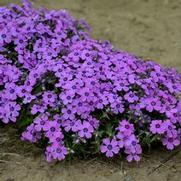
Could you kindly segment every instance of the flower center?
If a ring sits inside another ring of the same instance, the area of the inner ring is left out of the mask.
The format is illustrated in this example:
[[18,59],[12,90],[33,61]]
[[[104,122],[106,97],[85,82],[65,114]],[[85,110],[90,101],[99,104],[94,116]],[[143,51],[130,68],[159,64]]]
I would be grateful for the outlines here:
[[107,146],[108,150],[112,150],[112,145],[110,144]]
[[131,127],[129,125],[125,125],[125,128],[128,129]]
[[87,92],[85,92],[85,96],[89,96],[89,93]]
[[12,94],[16,91],[13,89],[11,89],[10,92]]
[[85,56],[88,57],[90,56],[89,53],[86,53]]
[[71,110],[68,110],[67,113],[70,114],[71,114]]
[[76,89],[76,86],[74,85],[73,84],[72,89]]
[[57,148],[56,151],[57,153],[61,153],[63,151],[59,148]]
[[55,128],[53,127],[51,127],[50,130],[51,132],[55,132]]
[[173,142],[173,138],[168,138],[168,142]]
[[60,142],[61,140],[58,136],[56,139],[57,142]]
[[40,125],[44,125],[46,123],[44,121],[40,121]]
[[130,94],[130,97],[133,98],[134,96],[134,94]]
[[22,93],[25,93],[27,91],[24,89],[22,89]]
[[14,107],[12,107],[11,106],[10,111],[14,111]]
[[132,141],[132,145],[135,146],[136,146],[136,141]]
[[50,94],[48,94],[48,98],[51,98],[53,96]]
[[82,105],[81,101],[80,103],[79,101],[78,106],[81,107]]
[[160,128],[160,124],[156,124],[156,128]]
[[89,129],[85,128],[83,130],[85,133],[89,131],[87,130]]
[[74,126],[74,124],[76,123],[72,122],[71,121],[70,126]]
[[69,96],[67,96],[67,100],[70,100],[72,98]]
[[156,103],[152,101],[151,104],[153,106],[157,105],[156,104]]
[[2,38],[6,38],[6,35],[4,34],[1,35]]

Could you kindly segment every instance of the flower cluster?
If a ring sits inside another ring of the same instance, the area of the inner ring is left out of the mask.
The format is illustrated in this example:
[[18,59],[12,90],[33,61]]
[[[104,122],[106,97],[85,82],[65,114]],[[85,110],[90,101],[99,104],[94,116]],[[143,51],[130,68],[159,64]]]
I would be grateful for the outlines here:
[[133,160],[138,161],[140,160],[140,155],[142,152],[141,145],[140,147],[139,141],[136,137],[134,133],[134,128],[133,124],[129,123],[129,121],[125,120],[123,120],[119,122],[119,126],[116,128],[117,132],[117,133],[113,139],[111,140],[108,138],[104,139],[101,148],[101,152],[106,154],[107,157],[112,157],[115,155],[113,154],[118,154],[120,150],[124,148],[124,151],[127,155],[128,153],[127,159],[129,162]]
[[24,0],[22,6],[12,5],[8,8],[6,7],[0,7],[0,118],[3,123],[16,122],[27,126],[25,131],[22,134],[22,140],[33,142],[45,141],[47,145],[45,154],[48,161],[57,160],[62,160],[67,156],[83,149],[91,148],[106,154],[107,158],[122,152],[126,153],[128,161],[139,161],[142,151],[141,146],[147,139],[147,144],[151,144],[154,141],[160,141],[165,145],[167,149],[173,149],[180,144],[181,134],[181,101],[179,97],[181,92],[181,75],[175,69],[169,68],[165,68],[158,64],[152,61],[145,61],[129,53],[114,49],[112,45],[107,41],[103,42],[91,39],[88,34],[89,26],[82,20],[74,20],[65,10],[57,11],[50,11],[42,8],[37,10],[28,1]]

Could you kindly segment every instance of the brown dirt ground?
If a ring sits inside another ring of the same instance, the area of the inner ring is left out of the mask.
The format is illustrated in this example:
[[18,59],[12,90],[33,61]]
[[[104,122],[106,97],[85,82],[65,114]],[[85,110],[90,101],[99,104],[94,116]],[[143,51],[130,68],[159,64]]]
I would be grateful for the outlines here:
[[[93,38],[110,40],[115,47],[134,53],[147,59],[153,59],[163,65],[177,67],[178,70],[181,70],[181,21],[181,0],[104,0],[36,0],[36,6],[43,5],[52,9],[68,9],[77,18],[84,17],[93,28]],[[145,153],[140,164],[129,164],[122,160],[106,160],[101,158],[97,158],[90,160],[76,160],[53,164],[48,164],[43,158],[42,150],[30,144],[24,143],[19,140],[19,136],[13,128],[0,128],[0,181],[86,181],[153,181],[179,181],[181,177],[181,153],[179,149],[174,152],[167,152],[160,149],[152,150],[150,154]],[[10,2],[20,2],[16,0],[0,0],[0,5],[4,5]],[[159,165],[160,167],[154,171]]]

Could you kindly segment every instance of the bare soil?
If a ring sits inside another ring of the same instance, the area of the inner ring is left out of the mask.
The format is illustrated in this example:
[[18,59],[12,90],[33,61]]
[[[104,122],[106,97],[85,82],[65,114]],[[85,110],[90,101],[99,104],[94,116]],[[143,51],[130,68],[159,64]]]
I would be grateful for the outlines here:
[[[98,39],[110,40],[115,47],[121,49],[131,52],[146,59],[152,59],[166,66],[176,67],[181,72],[181,0],[104,0],[36,0],[35,6],[45,6],[51,9],[68,9],[76,18],[85,18],[93,29],[92,36]],[[151,153],[145,153],[139,164],[133,163],[129,164],[123,159],[108,160],[103,158],[97,158],[86,160],[75,159],[75,160],[58,163],[47,163],[44,158],[43,154],[43,150],[34,145],[22,142],[17,134],[17,130],[10,127],[0,128],[0,181],[89,181],[176,181],[181,180],[181,153],[180,148],[172,152],[168,152],[161,148],[152,148]],[[17,0],[0,0],[0,6],[5,5],[10,2],[21,2]]]

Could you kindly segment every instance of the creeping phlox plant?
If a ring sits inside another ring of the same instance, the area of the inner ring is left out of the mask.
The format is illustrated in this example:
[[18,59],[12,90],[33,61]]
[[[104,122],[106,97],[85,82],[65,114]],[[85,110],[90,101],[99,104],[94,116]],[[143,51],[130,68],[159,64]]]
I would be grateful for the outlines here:
[[146,144],[150,145],[155,142],[161,142],[167,149],[171,150],[180,145],[181,131],[181,101],[179,97],[181,92],[181,75],[175,69],[169,68],[165,68],[152,61],[145,61],[133,55],[123,51],[115,50],[109,42],[102,42],[91,39],[88,33],[90,29],[88,25],[82,20],[75,20],[65,10],[57,11],[51,11],[44,9],[34,9],[28,1],[24,0],[22,6],[13,5],[0,8],[0,120],[5,124],[16,122],[19,127],[24,129],[22,136],[22,140],[29,141],[33,143],[39,142],[43,142],[46,147],[45,153],[47,161],[58,160],[62,160],[68,155],[79,153],[87,154],[90,153],[95,154],[100,152],[104,153],[107,157],[112,157],[117,154],[126,153],[128,161],[139,161],[142,150],[141,146]]

